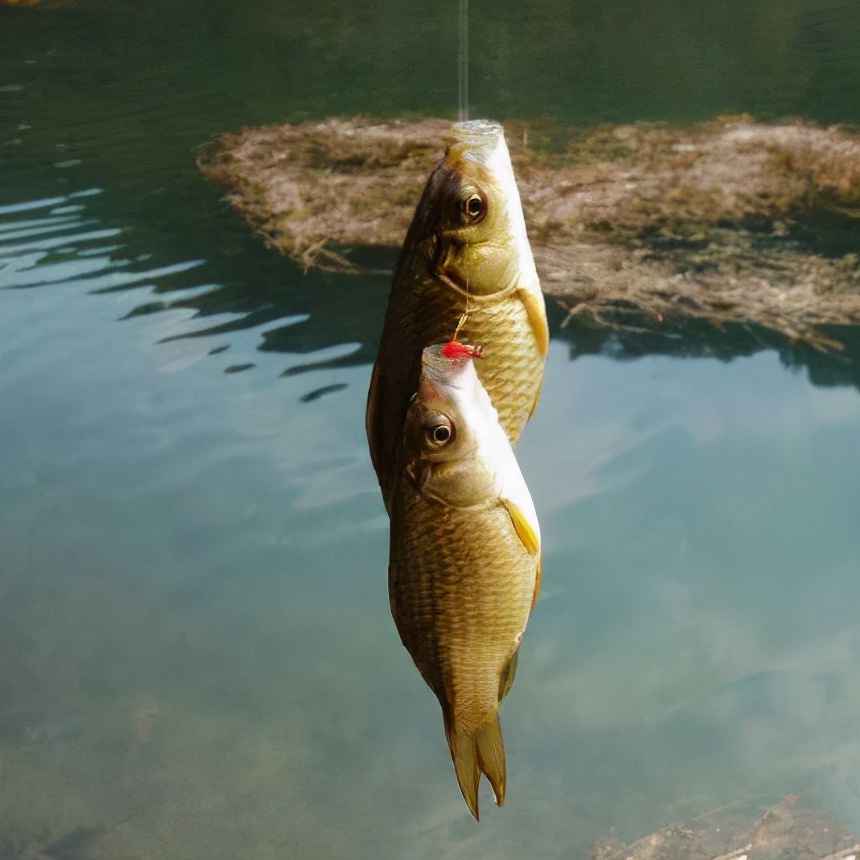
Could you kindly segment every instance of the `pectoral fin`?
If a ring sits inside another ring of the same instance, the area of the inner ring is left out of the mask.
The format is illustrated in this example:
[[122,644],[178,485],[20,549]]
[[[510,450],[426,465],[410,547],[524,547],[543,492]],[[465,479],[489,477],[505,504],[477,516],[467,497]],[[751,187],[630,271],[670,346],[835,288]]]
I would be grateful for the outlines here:
[[540,357],[546,357],[549,345],[549,332],[544,299],[542,294],[537,294],[525,288],[520,288],[517,292],[518,296],[525,308],[530,326],[534,335]]
[[541,392],[542,385],[540,385],[536,393],[528,417],[528,421],[533,417],[539,403]]
[[540,542],[535,531],[527,518],[520,508],[508,499],[502,498],[501,500],[510,516],[513,525],[517,535],[524,546],[531,554],[535,554],[539,552],[540,546]]
[[510,517],[516,533],[525,548],[532,554],[538,555],[535,577],[535,584],[530,613],[534,609],[540,590],[542,575],[542,561],[540,557],[540,542],[535,532],[524,513],[511,501],[503,498],[502,501]]
[[530,613],[534,610],[540,591],[542,579],[542,559],[539,557],[537,564],[535,574],[535,583],[532,601],[530,608]]

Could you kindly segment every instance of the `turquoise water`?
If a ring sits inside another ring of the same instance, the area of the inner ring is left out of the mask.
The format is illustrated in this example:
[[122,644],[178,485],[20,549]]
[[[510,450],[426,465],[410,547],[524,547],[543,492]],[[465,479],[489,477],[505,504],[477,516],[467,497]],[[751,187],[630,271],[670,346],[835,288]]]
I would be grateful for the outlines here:
[[[803,795],[849,826],[860,825],[860,334],[837,329],[845,354],[827,357],[748,330],[609,335],[561,325],[556,312],[543,401],[518,450],[545,534],[544,590],[526,637],[516,684],[502,711],[509,768],[508,802],[498,811],[483,794],[481,825],[471,821],[456,788],[436,704],[400,644],[387,610],[387,524],[362,436],[364,398],[388,289],[388,279],[305,274],[251,237],[194,168],[195,148],[218,130],[341,113],[456,113],[456,4],[417,9],[387,2],[366,13],[339,1],[303,9],[257,0],[248,3],[69,3],[0,12],[0,856],[74,858],[308,858],[585,857],[594,841],[613,832],[627,840],[735,800],[759,805],[787,793]],[[860,122],[860,13],[854,3],[655,4],[647,16],[637,5],[473,3],[470,82],[474,112],[581,122],[704,118],[720,111],[802,115],[823,121]]]

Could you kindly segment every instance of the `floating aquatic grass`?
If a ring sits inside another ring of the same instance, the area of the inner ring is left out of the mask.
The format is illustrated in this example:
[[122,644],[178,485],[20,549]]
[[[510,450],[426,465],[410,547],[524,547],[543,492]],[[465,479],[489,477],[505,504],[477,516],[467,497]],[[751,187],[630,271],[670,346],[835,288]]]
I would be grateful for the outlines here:
[[[506,129],[542,286],[572,314],[589,316],[600,323],[619,324],[635,312],[657,322],[673,317],[700,317],[716,323],[751,322],[821,346],[834,345],[816,331],[821,324],[860,324],[860,135],[849,129],[797,123],[768,125],[737,116],[686,127],[651,124],[577,129],[542,122],[509,124]],[[349,250],[369,246],[397,248],[403,240],[418,194],[450,128],[448,121],[384,122],[360,118],[260,128],[218,137],[199,159],[204,174],[229,188],[229,201],[270,243],[305,266],[358,272]],[[833,223],[839,224],[839,241],[833,242]]]

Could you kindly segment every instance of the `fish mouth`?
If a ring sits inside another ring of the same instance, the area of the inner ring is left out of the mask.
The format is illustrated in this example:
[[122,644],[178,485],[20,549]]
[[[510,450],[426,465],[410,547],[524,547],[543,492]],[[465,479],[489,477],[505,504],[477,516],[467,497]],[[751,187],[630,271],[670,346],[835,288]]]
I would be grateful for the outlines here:
[[444,136],[447,149],[463,149],[468,151],[471,157],[483,162],[491,156],[504,132],[502,125],[495,121],[487,119],[476,119],[453,124],[448,135]]
[[464,137],[468,136],[472,137],[495,136],[503,132],[502,124],[494,120],[483,118],[463,121],[453,124],[451,128],[452,133]]
[[463,122],[455,122],[445,137],[445,143],[449,144],[460,143],[478,147],[494,145],[500,136],[505,133],[501,123],[497,122],[493,119],[470,119]]

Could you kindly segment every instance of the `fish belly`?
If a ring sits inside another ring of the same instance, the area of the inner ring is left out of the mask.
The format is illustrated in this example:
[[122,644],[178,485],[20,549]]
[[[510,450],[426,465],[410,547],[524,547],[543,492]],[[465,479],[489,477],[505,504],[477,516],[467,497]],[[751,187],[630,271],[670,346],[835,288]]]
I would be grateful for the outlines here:
[[434,690],[447,717],[463,729],[478,727],[494,714],[498,706],[500,679],[518,646],[528,618],[535,585],[536,557],[527,551],[515,533],[507,511],[500,505],[480,510],[457,510],[426,500],[409,487],[398,500],[393,513],[389,587],[392,613],[402,640],[428,685]]

